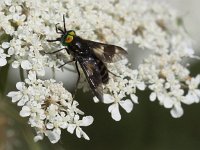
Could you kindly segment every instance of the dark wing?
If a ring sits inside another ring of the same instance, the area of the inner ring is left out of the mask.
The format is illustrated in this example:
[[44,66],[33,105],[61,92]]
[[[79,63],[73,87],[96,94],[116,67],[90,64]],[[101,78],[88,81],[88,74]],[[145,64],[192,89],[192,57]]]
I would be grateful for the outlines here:
[[96,97],[101,101],[103,101],[103,95],[102,80],[100,72],[99,67],[96,60],[92,57],[87,57],[89,58],[81,58],[84,60],[79,61],[79,63],[85,74],[87,80],[89,84],[91,89]]
[[90,48],[94,53],[97,57],[98,58],[104,62],[110,63],[114,62],[127,58],[127,51],[122,48],[118,46],[106,44],[92,41],[88,40],[85,40],[88,45]]

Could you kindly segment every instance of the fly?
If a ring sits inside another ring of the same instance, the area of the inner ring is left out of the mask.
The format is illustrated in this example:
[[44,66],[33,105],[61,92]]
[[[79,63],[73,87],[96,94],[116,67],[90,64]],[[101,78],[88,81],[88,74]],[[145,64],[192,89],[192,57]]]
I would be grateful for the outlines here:
[[60,49],[56,51],[47,54],[51,54],[56,53],[62,50],[66,50],[67,53],[73,56],[73,60],[69,61],[62,65],[63,66],[68,63],[71,62],[75,62],[75,65],[78,73],[78,77],[76,85],[76,88],[78,84],[80,79],[80,73],[78,65],[78,62],[83,71],[93,93],[99,100],[103,101],[103,84],[107,84],[109,80],[109,71],[107,67],[106,68],[106,63],[112,63],[123,59],[127,57],[127,52],[122,48],[118,46],[102,43],[84,39],[76,35],[75,31],[73,30],[66,30],[65,19],[64,15],[63,18],[64,29],[59,28],[56,23],[56,32],[61,35],[61,36],[57,38],[54,40],[46,40],[49,42],[54,42],[59,41],[65,48]]

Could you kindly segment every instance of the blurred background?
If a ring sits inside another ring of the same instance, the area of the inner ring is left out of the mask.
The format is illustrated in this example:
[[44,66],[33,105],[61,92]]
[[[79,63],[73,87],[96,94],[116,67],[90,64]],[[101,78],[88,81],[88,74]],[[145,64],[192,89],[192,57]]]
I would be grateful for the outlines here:
[[[79,139],[74,135],[70,135],[67,131],[62,133],[62,137],[60,142],[56,144],[52,145],[46,137],[45,140],[35,143],[32,141],[35,133],[27,123],[28,119],[19,117],[20,108],[18,108],[5,97],[0,97],[0,150],[46,150],[44,149],[53,150],[112,150],[133,150],[131,149],[140,150],[189,150],[187,149],[196,150],[200,150],[200,121],[199,117],[200,111],[200,104],[197,104],[189,106],[184,105],[184,114],[181,118],[177,119],[172,118],[168,110],[162,107],[156,102],[151,103],[148,99],[149,91],[139,93],[139,105],[134,105],[133,111],[129,114],[125,113],[121,108],[122,120],[117,123],[113,120],[108,112],[106,105],[100,103],[96,104],[92,101],[92,95],[83,94],[80,90],[77,95],[77,99],[79,99],[80,107],[78,107],[88,115],[92,115],[95,119],[93,124],[85,129],[83,128],[92,140],[88,141],[83,139]],[[184,25],[190,36],[193,40],[194,48],[200,55],[200,21],[199,12],[200,0],[164,0],[179,11],[180,15],[184,18]],[[192,75],[200,74],[200,61],[197,60],[192,62],[190,68]],[[10,89],[15,89],[15,82],[12,78],[8,79]],[[0,76],[6,75],[6,67],[2,68]],[[4,89],[5,83],[0,79],[1,89]],[[70,76],[74,76],[76,74],[71,72]],[[9,89],[7,89],[4,93],[8,93]],[[68,90],[73,90],[73,85],[70,89]],[[66,76],[64,73],[60,76]],[[18,72],[14,72],[15,74],[19,74]]]
[[[199,11],[200,1],[198,0],[163,0],[165,1],[171,5],[171,6],[177,10],[184,19],[184,24],[186,29],[193,40],[194,43],[193,44],[195,49],[199,52],[200,44],[200,16],[199,18],[200,9]],[[159,1],[163,1],[161,0],[156,0]]]

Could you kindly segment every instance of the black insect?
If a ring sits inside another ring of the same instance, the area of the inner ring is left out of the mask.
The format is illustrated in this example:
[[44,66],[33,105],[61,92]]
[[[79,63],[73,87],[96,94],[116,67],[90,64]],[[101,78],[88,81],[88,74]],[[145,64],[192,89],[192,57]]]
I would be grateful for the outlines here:
[[65,18],[63,15],[63,19],[64,29],[59,28],[56,23],[56,32],[62,35],[58,38],[54,40],[48,40],[46,41],[51,42],[60,41],[62,45],[67,47],[60,49],[49,54],[51,54],[56,53],[62,50],[66,50],[68,54],[72,55],[73,56],[73,60],[69,61],[62,65],[63,66],[68,63],[71,62],[75,62],[76,67],[78,74],[78,78],[76,86],[77,86],[80,79],[80,74],[78,66],[78,62],[79,63],[84,73],[89,84],[91,89],[96,97],[100,100],[103,101],[103,91],[102,84],[104,84],[108,83],[109,77],[109,71],[106,66],[105,63],[111,63],[126,58],[127,52],[122,48],[118,46],[101,43],[88,40],[82,38],[76,35],[75,31],[71,30],[67,31],[66,28],[65,22]]

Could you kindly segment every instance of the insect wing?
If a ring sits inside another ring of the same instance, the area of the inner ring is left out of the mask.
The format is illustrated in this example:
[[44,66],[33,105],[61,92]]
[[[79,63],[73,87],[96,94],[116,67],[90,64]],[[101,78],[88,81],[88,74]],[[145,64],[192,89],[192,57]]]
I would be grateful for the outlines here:
[[88,40],[86,40],[87,43],[90,48],[98,58],[104,62],[109,63],[116,62],[123,59],[127,58],[127,51],[122,48],[118,46],[107,44],[96,42]]
[[102,81],[100,72],[99,68],[95,59],[91,57],[87,57],[89,58],[84,58],[83,61],[79,61],[80,65],[84,72],[87,80],[90,86],[90,87],[94,93],[94,94],[99,100],[103,101],[103,94]]

